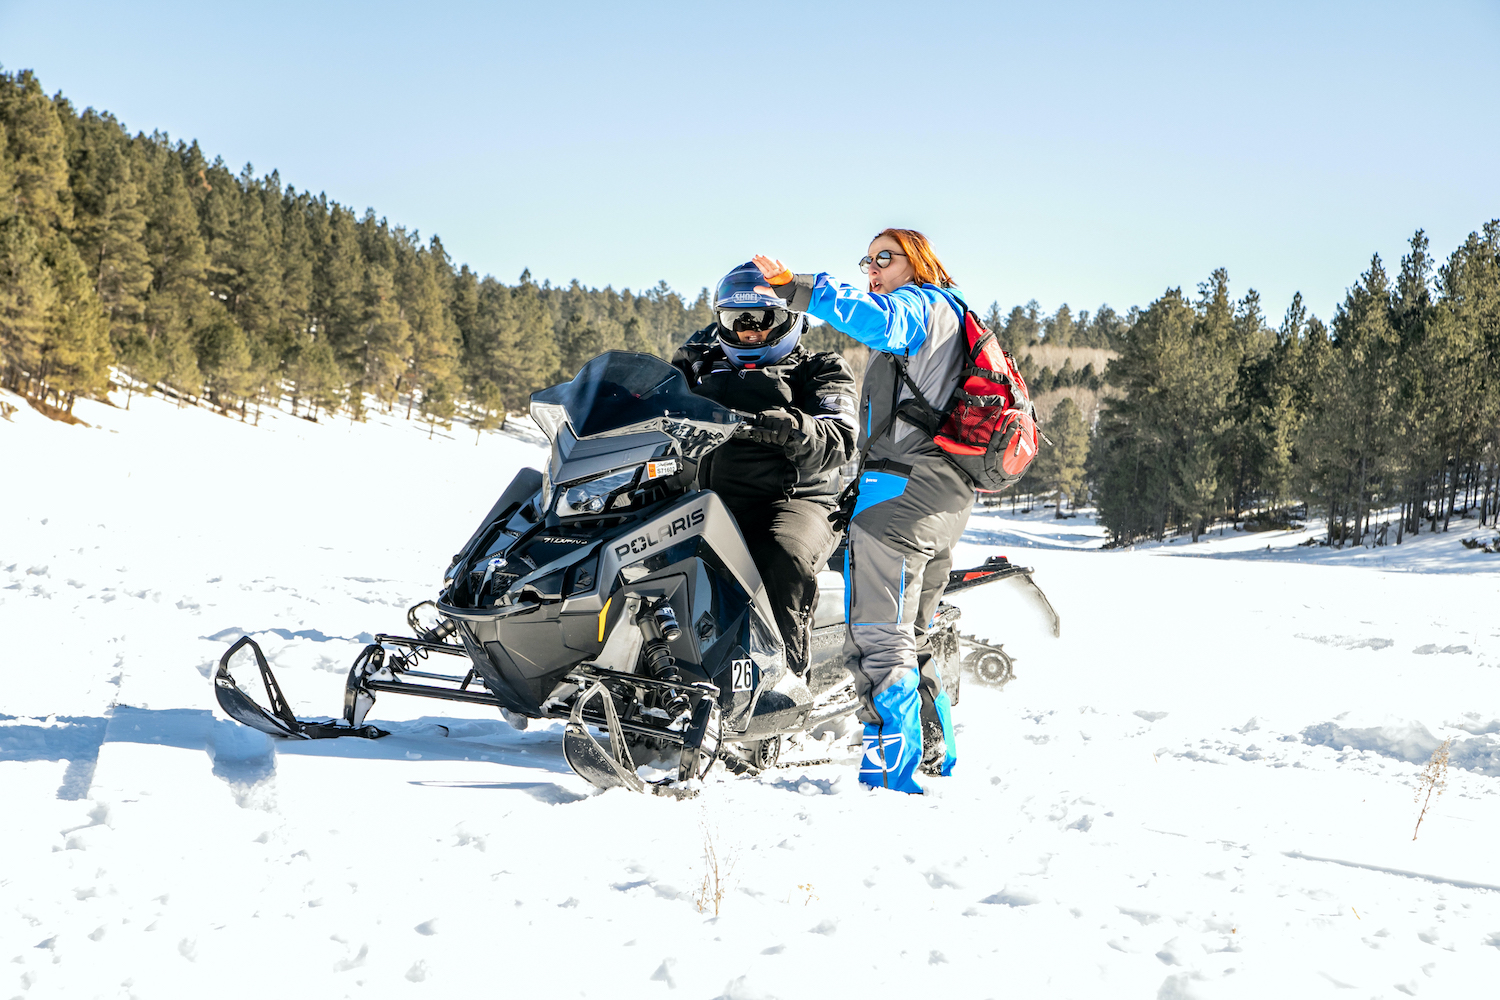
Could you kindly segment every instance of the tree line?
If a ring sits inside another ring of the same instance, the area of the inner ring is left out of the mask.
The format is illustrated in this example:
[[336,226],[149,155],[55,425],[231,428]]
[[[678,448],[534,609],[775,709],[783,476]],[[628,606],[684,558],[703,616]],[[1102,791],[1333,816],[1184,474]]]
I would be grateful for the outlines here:
[[1233,300],[1226,271],[1216,270],[1191,298],[1172,288],[1138,314],[1120,339],[1104,380],[1115,391],[1090,439],[1086,465],[1100,519],[1117,544],[1184,531],[1196,539],[1209,523],[1251,518],[1264,525],[1286,523],[1293,505],[1327,517],[1327,544],[1398,542],[1423,527],[1446,530],[1454,514],[1477,513],[1482,525],[1495,518],[1500,500],[1500,219],[1471,234],[1440,265],[1432,258],[1425,233],[1415,232],[1394,276],[1376,255],[1326,324],[1308,312],[1299,292],[1275,329],[1263,317],[1257,292]]
[[[664,357],[712,317],[706,288],[690,303],[663,283],[643,293],[535,283],[527,272],[512,286],[453,263],[440,241],[283,183],[276,172],[257,177],[250,166],[236,173],[198,147],[158,132],[132,134],[108,112],[77,111],[63,95],[47,96],[33,73],[0,73],[0,384],[67,414],[77,398],[107,394],[112,372],[123,381],[126,406],[135,391],[159,391],[248,418],[262,405],[283,405],[310,417],[342,411],[359,420],[371,404],[447,423],[461,404],[480,426],[493,426],[524,406],[531,391],[571,376],[586,359],[606,349],[638,350]],[[1106,306],[1074,315],[1066,304],[1047,317],[1034,301],[1005,313],[992,304],[988,320],[1018,356],[1037,343],[1109,346],[1129,324]],[[1041,372],[1046,386],[1097,382],[1096,372]],[[849,350],[848,339],[830,329],[811,333],[808,346]]]
[[43,404],[69,414],[76,398],[107,394],[112,370],[125,380],[126,406],[133,391],[161,391],[247,418],[263,405],[289,404],[293,412],[312,417],[342,411],[359,420],[371,404],[448,422],[460,402],[480,424],[492,426],[525,405],[530,392],[572,375],[584,360],[612,347],[666,355],[691,332],[712,321],[706,290],[690,303],[662,283],[643,293],[535,283],[527,272],[512,286],[453,263],[440,241],[282,183],[277,173],[257,177],[248,165],[237,174],[190,142],[129,131],[109,113],[75,109],[63,95],[47,96],[32,72],[0,73],[0,382]]
[[[439,239],[420,234],[245,168],[236,173],[192,143],[128,130],[108,112],[78,111],[60,94],[48,97],[32,72],[0,73],[0,384],[64,414],[78,397],[105,397],[115,374],[126,394],[158,391],[247,419],[270,405],[312,418],[339,412],[360,420],[370,405],[447,425],[461,406],[479,429],[496,426],[538,389],[571,376],[585,360],[609,348],[663,355],[713,319],[707,289],[690,302],[663,283],[643,293],[536,283],[527,272],[512,286],[453,263]],[[1394,538],[1476,507],[1484,519],[1500,508],[1500,222],[1490,222],[1437,265],[1420,231],[1393,278],[1377,256],[1325,326],[1296,297],[1278,328],[1267,324],[1256,292],[1232,299],[1227,273],[1216,270],[1193,297],[1172,288],[1145,309],[1043,312],[1035,301],[1005,311],[992,303],[984,320],[1022,364],[1035,394],[1078,388],[1107,396],[1103,416],[1091,428],[1070,399],[1059,400],[1043,429],[1049,440],[1023,487],[1075,498],[1089,491],[1115,543],[1202,530],[1217,519],[1275,521],[1300,503],[1328,516],[1329,542],[1369,536],[1380,510],[1399,508]],[[1106,348],[1118,354],[1106,369],[1034,368],[1028,355],[1038,346]],[[807,334],[809,347],[862,353],[849,339],[826,325]]]

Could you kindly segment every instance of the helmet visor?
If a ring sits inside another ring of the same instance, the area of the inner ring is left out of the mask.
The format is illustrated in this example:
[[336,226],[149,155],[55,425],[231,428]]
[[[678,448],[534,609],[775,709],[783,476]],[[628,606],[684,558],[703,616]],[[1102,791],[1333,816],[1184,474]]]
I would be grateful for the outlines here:
[[728,308],[717,310],[718,322],[724,331],[733,334],[749,331],[758,332],[769,331],[786,322],[789,316],[788,310],[781,308]]

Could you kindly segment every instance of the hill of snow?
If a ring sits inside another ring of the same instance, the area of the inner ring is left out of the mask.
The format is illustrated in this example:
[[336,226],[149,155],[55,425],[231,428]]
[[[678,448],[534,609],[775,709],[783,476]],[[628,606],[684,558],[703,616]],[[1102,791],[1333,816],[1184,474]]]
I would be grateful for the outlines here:
[[[445,566],[519,465],[540,463],[543,439],[524,421],[482,437],[375,416],[365,425],[266,413],[259,427],[137,396],[129,411],[80,402],[83,427],[50,422],[24,405],[0,426],[6,481],[0,492],[0,796],[7,803],[0,888],[0,996],[426,996],[486,992],[591,997],[820,997],[873,988],[954,997],[1485,996],[1500,973],[1500,640],[1500,557],[1461,547],[1474,522],[1394,547],[1337,551],[1299,546],[1306,532],[1235,533],[1107,552],[1091,519],[977,510],[957,561],[1003,552],[1032,567],[1064,621],[1059,640],[1009,582],[958,595],[966,630],[1008,646],[1019,678],[1000,691],[967,677],[958,710],[960,766],[918,798],[862,790],[849,762],[709,779],[701,797],[685,802],[593,789],[567,769],[556,724],[516,732],[485,709],[385,697],[370,715],[393,736],[295,745],[273,741],[220,716],[207,677],[229,640],[250,633],[263,644],[299,714],[337,714],[349,661],[373,632],[404,631],[404,609],[434,595]],[[1451,738],[1448,783],[1412,840],[1423,766]],[[700,910],[711,842],[725,895]]]

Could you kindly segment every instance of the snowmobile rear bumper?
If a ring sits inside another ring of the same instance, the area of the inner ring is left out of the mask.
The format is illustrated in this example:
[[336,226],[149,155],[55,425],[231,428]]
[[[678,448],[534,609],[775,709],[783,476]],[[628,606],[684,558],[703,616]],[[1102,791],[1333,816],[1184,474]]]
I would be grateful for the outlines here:
[[951,571],[944,595],[948,596],[979,585],[1001,580],[1013,579],[1022,585],[1030,588],[1029,592],[1049,617],[1053,636],[1060,637],[1060,617],[1045,594],[1033,578],[1034,568],[1013,564],[1004,556],[990,556],[981,566],[971,569]]

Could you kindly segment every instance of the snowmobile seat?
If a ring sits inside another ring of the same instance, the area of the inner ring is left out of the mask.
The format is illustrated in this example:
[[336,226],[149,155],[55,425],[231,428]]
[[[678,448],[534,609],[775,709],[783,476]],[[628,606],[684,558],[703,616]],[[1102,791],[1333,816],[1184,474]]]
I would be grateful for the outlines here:
[[829,625],[839,625],[845,623],[844,581],[842,573],[824,570],[817,573],[818,599],[814,614],[814,629]]

